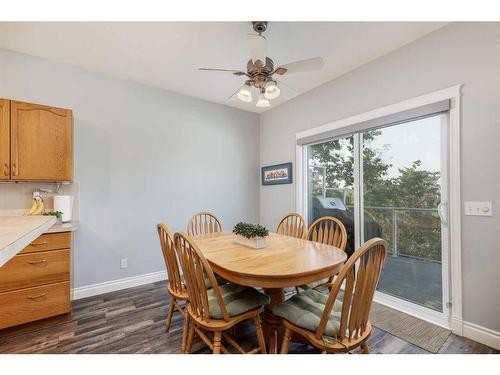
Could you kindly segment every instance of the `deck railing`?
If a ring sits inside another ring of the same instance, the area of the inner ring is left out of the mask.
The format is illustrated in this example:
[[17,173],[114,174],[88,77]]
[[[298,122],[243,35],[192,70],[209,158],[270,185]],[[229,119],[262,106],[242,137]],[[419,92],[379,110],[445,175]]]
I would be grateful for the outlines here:
[[[437,219],[439,218],[437,208],[394,207],[374,206],[363,206],[364,212],[369,214],[377,211],[385,212],[389,215],[383,215],[383,222],[375,217],[369,217],[382,227],[382,235],[389,243],[389,253],[393,256],[403,256],[433,262],[441,263],[440,244],[440,237],[439,239],[439,243],[436,243],[435,251],[430,254],[432,256],[419,256],[416,252],[400,247],[400,217],[402,213],[428,213],[433,215]],[[429,233],[434,230],[436,234],[440,231],[439,220],[436,221],[435,227],[430,226],[425,228],[411,228],[415,231],[424,231]],[[353,205],[346,205],[347,208],[353,208]],[[428,220],[433,219],[432,215]]]

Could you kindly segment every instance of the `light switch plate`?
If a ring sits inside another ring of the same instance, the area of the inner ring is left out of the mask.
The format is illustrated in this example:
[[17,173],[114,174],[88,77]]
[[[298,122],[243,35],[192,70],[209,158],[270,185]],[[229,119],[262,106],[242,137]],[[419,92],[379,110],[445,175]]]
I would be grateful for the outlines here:
[[474,216],[492,216],[492,202],[490,201],[480,201],[482,202],[474,201],[468,201],[464,202],[465,215]]

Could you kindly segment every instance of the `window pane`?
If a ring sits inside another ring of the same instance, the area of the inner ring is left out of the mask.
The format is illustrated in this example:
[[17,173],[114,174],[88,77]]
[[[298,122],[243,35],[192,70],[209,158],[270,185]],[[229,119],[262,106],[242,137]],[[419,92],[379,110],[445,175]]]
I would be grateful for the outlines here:
[[364,226],[362,230],[362,242],[374,237],[382,237],[389,242],[389,252],[378,287],[383,292],[442,312],[441,226],[437,208],[441,200],[441,166],[441,115],[380,129],[363,132],[362,136],[363,174],[363,208]]
[[353,136],[342,138],[308,146],[307,152],[308,158],[308,226],[317,219],[324,216],[332,216],[341,220],[345,225],[348,239],[346,248],[346,252],[350,255],[354,249],[354,191],[353,187],[354,181],[354,143]]

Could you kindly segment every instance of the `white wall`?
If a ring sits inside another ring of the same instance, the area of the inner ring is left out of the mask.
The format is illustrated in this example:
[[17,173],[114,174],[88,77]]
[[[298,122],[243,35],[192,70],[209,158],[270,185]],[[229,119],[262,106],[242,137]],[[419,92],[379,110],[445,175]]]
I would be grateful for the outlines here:
[[[259,221],[259,122],[258,115],[162,90],[99,75],[0,49],[0,97],[69,108],[74,110],[74,145],[75,179],[80,185],[80,229],[75,233],[73,262],[75,287],[164,270],[155,224],[163,221],[174,230],[185,230],[187,221],[192,214],[201,210],[213,211],[221,218],[226,229],[241,220]],[[121,257],[128,257],[130,268],[121,270],[119,266]]]
[[[500,100],[500,23],[456,23],[439,30],[278,107],[264,113],[261,117],[261,166],[295,160],[295,132],[307,129],[454,85],[463,83],[462,118],[462,200],[493,200],[494,217],[462,216],[463,274],[463,308],[464,320],[500,332],[500,288],[497,280],[500,268]],[[272,227],[284,213],[295,209],[295,184],[275,186],[261,186],[261,223]]]

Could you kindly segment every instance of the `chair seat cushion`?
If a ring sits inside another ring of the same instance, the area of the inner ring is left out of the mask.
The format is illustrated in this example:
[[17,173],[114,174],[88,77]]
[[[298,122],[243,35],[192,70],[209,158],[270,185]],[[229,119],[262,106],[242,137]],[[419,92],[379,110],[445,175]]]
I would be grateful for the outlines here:
[[[313,289],[308,289],[295,295],[283,303],[273,307],[273,313],[278,316],[299,327],[315,332],[319,325],[328,297],[329,296]],[[335,337],[338,332],[340,324],[340,319],[342,307],[342,302],[336,300],[333,307],[324,332],[328,336]]]
[[[224,278],[217,274],[214,274],[218,285],[222,285],[228,283],[228,281],[224,279]],[[209,278],[206,276],[205,275],[204,281],[206,289],[208,289],[212,288]]]
[[[222,285],[228,283],[228,281],[222,277],[216,274],[215,275],[216,280],[218,284],[218,285]],[[206,289],[208,289],[212,288],[209,278],[206,276],[205,275],[204,281]],[[184,288],[188,288],[186,286],[186,284],[183,274],[181,277],[182,284]]]
[[[269,303],[271,298],[265,294],[261,293],[255,289],[231,283],[230,283],[219,286],[219,288],[228,314],[232,317],[241,314]],[[217,319],[223,319],[223,317],[213,289],[209,289],[207,292],[208,296],[209,312],[210,317]]]
[[306,290],[315,288],[318,286],[328,283],[329,279],[327,278],[320,280],[307,284],[298,286],[301,288]]

